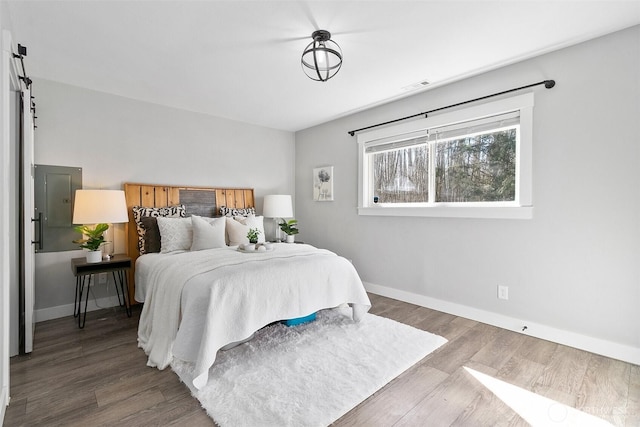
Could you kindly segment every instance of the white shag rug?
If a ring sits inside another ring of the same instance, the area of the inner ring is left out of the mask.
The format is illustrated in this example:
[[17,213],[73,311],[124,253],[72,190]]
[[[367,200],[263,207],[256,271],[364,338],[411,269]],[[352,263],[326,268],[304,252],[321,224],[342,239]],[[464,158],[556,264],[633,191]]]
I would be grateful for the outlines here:
[[196,390],[191,386],[192,364],[175,360],[170,365],[218,425],[262,427],[273,426],[326,426],[338,419],[400,374],[446,342],[445,338],[384,318],[369,314],[359,323],[352,322],[350,307],[319,311],[316,321],[290,328],[279,323],[260,329],[252,340],[229,350],[219,352],[215,364],[210,370],[208,384],[201,390]]

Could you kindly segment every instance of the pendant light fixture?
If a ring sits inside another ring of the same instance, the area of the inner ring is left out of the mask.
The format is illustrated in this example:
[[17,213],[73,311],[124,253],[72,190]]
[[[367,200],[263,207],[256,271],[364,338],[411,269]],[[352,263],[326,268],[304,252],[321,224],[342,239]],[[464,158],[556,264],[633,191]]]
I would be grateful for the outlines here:
[[338,44],[331,39],[331,32],[324,30],[317,30],[312,33],[313,42],[306,47],[302,55],[301,61],[303,70],[307,76],[313,80],[320,81],[326,81],[334,76],[340,70],[342,63],[342,52]]

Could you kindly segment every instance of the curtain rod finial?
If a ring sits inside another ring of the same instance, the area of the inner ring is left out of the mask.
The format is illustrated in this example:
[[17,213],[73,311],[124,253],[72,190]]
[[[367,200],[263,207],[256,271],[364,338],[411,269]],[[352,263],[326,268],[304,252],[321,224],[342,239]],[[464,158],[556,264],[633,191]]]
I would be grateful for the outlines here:
[[554,87],[556,83],[555,84],[555,80],[547,80],[543,83],[545,84],[545,88],[550,89]]

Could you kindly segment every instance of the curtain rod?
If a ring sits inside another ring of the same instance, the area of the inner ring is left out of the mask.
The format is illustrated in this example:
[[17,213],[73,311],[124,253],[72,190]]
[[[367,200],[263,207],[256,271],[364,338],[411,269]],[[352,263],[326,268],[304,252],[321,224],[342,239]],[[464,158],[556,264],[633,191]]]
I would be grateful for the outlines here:
[[385,122],[350,131],[348,131],[348,135],[354,136],[358,132],[385,125],[413,118],[424,115],[426,119],[428,114],[446,109],[451,108],[497,96],[516,91],[544,84],[546,89],[552,89],[555,85],[555,80],[545,80],[539,82],[511,89],[496,93],[473,99],[442,107],[412,115]]

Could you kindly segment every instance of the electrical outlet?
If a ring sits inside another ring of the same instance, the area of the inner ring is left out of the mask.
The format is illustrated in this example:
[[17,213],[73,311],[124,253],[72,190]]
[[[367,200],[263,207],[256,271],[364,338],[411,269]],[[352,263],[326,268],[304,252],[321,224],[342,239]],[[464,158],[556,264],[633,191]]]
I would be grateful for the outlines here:
[[106,284],[108,279],[108,276],[106,272],[104,272],[98,274],[97,283],[100,284]]
[[498,288],[498,299],[507,300],[508,300],[508,286],[503,286],[499,285]]

